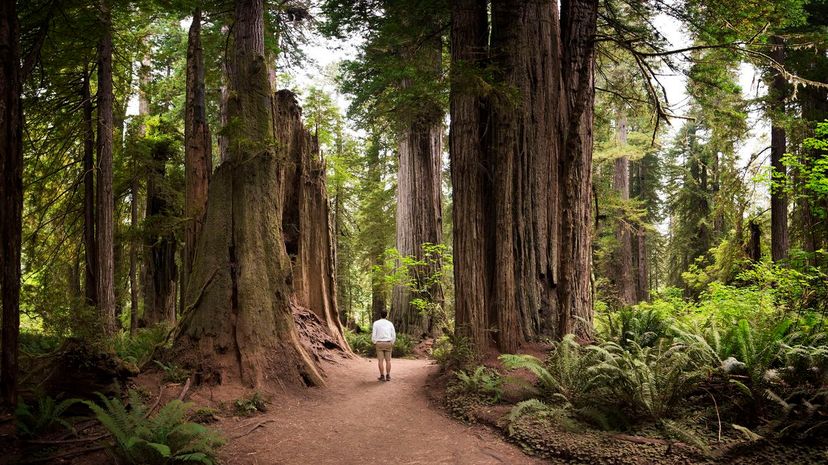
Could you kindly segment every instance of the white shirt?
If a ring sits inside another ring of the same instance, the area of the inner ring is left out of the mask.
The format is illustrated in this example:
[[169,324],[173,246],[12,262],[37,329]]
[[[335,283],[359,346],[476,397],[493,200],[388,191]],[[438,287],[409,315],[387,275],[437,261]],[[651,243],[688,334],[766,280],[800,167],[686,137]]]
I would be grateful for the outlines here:
[[372,337],[372,342],[374,343],[382,341],[385,342],[390,342],[394,343],[396,339],[396,335],[394,325],[388,320],[383,318],[374,322],[373,324]]

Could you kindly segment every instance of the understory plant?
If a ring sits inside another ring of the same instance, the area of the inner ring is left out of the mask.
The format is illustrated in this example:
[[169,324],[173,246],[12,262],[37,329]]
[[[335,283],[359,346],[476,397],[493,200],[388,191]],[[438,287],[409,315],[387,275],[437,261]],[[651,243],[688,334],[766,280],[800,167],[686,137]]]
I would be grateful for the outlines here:
[[85,402],[93,412],[100,423],[112,434],[114,441],[111,451],[121,463],[137,465],[197,464],[212,465],[217,463],[217,448],[223,444],[221,437],[203,425],[186,421],[186,415],[193,405],[173,399],[152,416],[136,391],[130,390],[128,404],[117,398],[109,399],[98,393],[99,403],[89,401]]
[[467,394],[480,397],[485,400],[495,403],[499,401],[503,393],[503,378],[495,370],[481,365],[477,367],[472,371],[460,370],[456,371],[455,374],[457,381],[456,388]]
[[50,396],[39,396],[35,402],[31,404],[21,401],[18,404],[15,411],[15,417],[18,431],[22,436],[29,437],[34,437],[61,427],[72,430],[72,426],[64,417],[68,409],[82,401],[72,398],[58,401]]

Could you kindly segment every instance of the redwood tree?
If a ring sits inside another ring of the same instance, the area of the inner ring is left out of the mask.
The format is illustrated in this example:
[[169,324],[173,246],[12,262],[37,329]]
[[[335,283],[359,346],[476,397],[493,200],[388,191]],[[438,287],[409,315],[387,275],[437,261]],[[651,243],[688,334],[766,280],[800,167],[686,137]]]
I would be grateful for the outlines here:
[[22,136],[23,120],[21,98],[22,86],[19,42],[20,32],[15,1],[4,1],[0,7],[0,79],[0,287],[2,307],[2,353],[0,357],[0,391],[4,407],[12,409],[16,406],[16,397],[18,362],[18,345],[20,314],[21,244],[23,196],[23,161]]
[[212,153],[211,138],[206,113],[203,54],[201,43],[201,10],[197,8],[193,14],[193,18],[188,37],[185,126],[185,188],[184,211],[186,219],[183,258],[183,274],[182,287],[186,286],[192,267],[195,247],[203,225],[210,177],[212,170]]
[[[591,248],[591,173],[594,37],[598,2],[587,0],[564,2],[560,19],[556,1],[529,2],[498,0],[491,1],[491,32],[487,20],[488,1],[455,1],[452,11],[451,151],[454,194],[454,239],[457,328],[481,352],[493,340],[500,350],[513,351],[524,341],[544,332],[557,337],[569,332],[588,335],[591,329],[592,297],[590,284]],[[494,75],[490,85],[481,85],[487,74],[482,70],[490,65]]]
[[[636,302],[638,295],[636,288],[636,278],[633,268],[633,229],[629,219],[623,214],[617,218],[617,222],[615,235],[617,244],[616,252],[613,265],[614,281],[619,303],[623,305],[630,305]],[[613,188],[616,192],[622,205],[622,212],[628,211],[625,207],[630,201],[630,161],[628,155],[623,155],[615,159],[613,174]],[[625,115],[619,114],[616,118],[616,135],[619,146],[623,149],[627,144],[627,120]]]
[[99,4],[101,34],[98,45],[98,70],[97,109],[98,113],[97,136],[97,186],[96,231],[98,270],[96,278],[99,313],[105,334],[112,335],[116,331],[114,281],[114,218],[113,175],[113,124],[112,31],[111,10],[107,0],[102,0]]
[[285,189],[288,185],[286,170],[289,158],[286,148],[291,135],[284,133],[285,124],[271,94],[264,45],[264,21],[263,0],[236,0],[229,68],[230,97],[227,107],[231,127],[228,131],[228,160],[217,168],[211,180],[203,230],[198,240],[186,290],[184,314],[177,330],[173,351],[179,362],[196,367],[202,381],[223,382],[235,380],[251,386],[261,386],[274,377],[308,385],[323,384],[322,376],[310,354],[300,342],[289,299],[293,291],[291,266],[282,231]]
[[[771,128],[771,155],[772,181],[770,190],[771,198],[771,255],[774,262],[786,259],[789,246],[788,227],[788,203],[785,191],[785,185],[787,170],[782,160],[786,150],[786,130],[782,122],[778,121],[785,113],[785,97],[787,85],[786,80],[780,71],[774,69],[774,75],[770,91],[771,103],[771,108],[774,113],[774,121]],[[778,36],[772,36],[770,40],[772,47],[771,56],[778,63],[784,65],[785,59],[785,40]]]

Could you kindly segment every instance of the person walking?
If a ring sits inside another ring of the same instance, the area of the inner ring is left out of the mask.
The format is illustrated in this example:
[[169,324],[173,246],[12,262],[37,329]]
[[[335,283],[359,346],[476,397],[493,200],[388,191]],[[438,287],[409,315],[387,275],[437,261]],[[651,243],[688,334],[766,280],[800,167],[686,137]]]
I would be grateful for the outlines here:
[[[373,322],[372,333],[372,341],[375,346],[375,350],[377,355],[379,372],[380,372],[379,381],[390,381],[391,359],[393,347],[396,337],[395,329],[393,323],[386,319],[388,314],[384,309],[380,313],[380,319]],[[385,369],[383,366],[383,361],[385,361]]]

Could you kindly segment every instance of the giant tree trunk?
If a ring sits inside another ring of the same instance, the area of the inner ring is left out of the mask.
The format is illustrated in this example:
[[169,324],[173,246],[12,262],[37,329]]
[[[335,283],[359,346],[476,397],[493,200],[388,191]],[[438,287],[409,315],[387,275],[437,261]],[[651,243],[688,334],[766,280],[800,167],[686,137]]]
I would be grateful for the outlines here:
[[[789,245],[787,216],[788,212],[788,204],[784,186],[787,177],[786,168],[782,161],[786,148],[786,131],[781,122],[773,122],[771,129],[771,157],[772,179],[770,192],[771,196],[771,250],[772,260],[776,262],[787,258]],[[786,81],[783,75],[777,71],[774,77],[771,90],[772,106],[774,120],[781,119],[785,113],[785,103]],[[781,64],[785,63],[785,43],[781,37],[773,36],[770,41],[773,45],[772,56],[774,60]]]
[[[442,242],[441,168],[442,146],[442,118],[438,116],[432,121],[415,122],[406,130],[398,144],[399,160],[396,229],[396,247],[402,256],[412,256],[418,260],[424,260],[423,243],[438,244]],[[417,307],[410,304],[411,299],[420,298],[442,306],[443,293],[440,283],[427,284],[427,279],[439,270],[439,263],[412,269],[415,288],[424,292],[413,291],[404,286],[396,286],[393,291],[390,316],[398,331],[419,337],[433,334],[433,315],[422,313]]]
[[483,140],[486,124],[485,106],[477,77],[486,64],[488,36],[487,0],[457,0],[452,4],[451,33],[451,72],[450,107],[451,119],[450,134],[451,174],[454,198],[453,219],[455,302],[455,325],[458,336],[467,340],[480,354],[486,351],[489,342],[487,299],[490,287],[490,281],[485,222],[487,206],[486,199],[487,168]]
[[91,76],[89,70],[85,68],[81,92],[83,112],[83,124],[84,140],[83,144],[84,222],[83,232],[85,253],[85,289],[86,305],[97,306],[97,250],[95,228],[95,194],[94,185],[95,169],[94,162],[95,140],[93,116],[93,105],[90,87]]
[[563,52],[563,93],[565,113],[562,126],[563,150],[560,161],[559,184],[561,205],[560,266],[559,303],[557,337],[570,332],[585,337],[591,336],[593,296],[591,286],[591,207],[593,122],[595,41],[598,1],[594,0],[574,0],[562,3],[561,22],[561,44]]
[[153,144],[151,151],[151,162],[147,180],[145,262],[146,276],[144,284],[145,288],[144,322],[148,325],[164,322],[173,323],[176,318],[176,293],[178,273],[175,258],[177,244],[174,234],[162,219],[172,216],[166,195],[163,191],[165,180],[166,164],[172,154],[172,149],[167,141],[158,141]]
[[211,178],[204,227],[197,244],[185,299],[187,304],[175,338],[173,351],[182,364],[196,367],[201,381],[224,382],[236,380],[251,386],[261,386],[274,377],[308,385],[323,385],[321,373],[299,340],[289,300],[292,293],[290,264],[282,232],[284,193],[287,186],[286,167],[290,159],[286,146],[288,135],[274,130],[273,114],[280,114],[283,109],[274,109],[264,52],[263,0],[236,0],[231,49],[229,119],[239,123],[228,137],[228,160],[219,166]]
[[23,119],[21,98],[22,86],[20,67],[19,37],[20,33],[15,1],[5,1],[0,8],[0,66],[2,70],[0,77],[0,286],[2,309],[2,347],[0,357],[0,393],[4,407],[9,410],[15,409],[17,402],[18,347],[20,315],[21,251],[23,195],[23,183],[22,179],[23,165],[22,135]]
[[291,259],[293,274],[293,302],[312,311],[322,324],[329,336],[342,348],[347,347],[337,312],[334,242],[326,186],[326,171],[317,140],[302,126],[301,113],[294,94],[286,89],[275,94],[274,109],[274,120],[275,132],[280,142],[280,153],[287,156],[287,167],[282,228],[286,250]]
[[475,79],[486,61],[486,2],[457,3],[453,11],[453,30],[452,55],[455,65],[452,86],[452,177],[455,195],[455,248],[456,314],[460,335],[469,337],[478,350],[485,349],[490,336],[502,351],[513,351],[523,342],[544,333],[558,334],[557,298],[559,225],[558,160],[562,141],[558,130],[563,113],[560,103],[561,73],[557,10],[553,2],[496,1],[492,3],[492,29],[490,59],[497,84],[485,104]]
[[[424,243],[442,244],[442,217],[441,184],[444,110],[425,104],[412,115],[398,141],[397,209],[396,214],[396,247],[401,255],[414,257],[417,261],[426,261],[427,265],[415,267],[411,270],[414,289],[404,286],[397,286],[393,289],[390,316],[398,331],[420,337],[434,335],[434,308],[422,309],[410,303],[414,299],[421,299],[431,305],[443,307],[443,291],[440,283],[430,279],[439,272],[442,264],[426,258],[423,248]],[[409,46],[401,52],[415,63],[421,63],[421,72],[438,79],[442,69],[442,41],[439,34],[434,34],[417,44],[416,50]],[[400,83],[404,89],[410,85],[408,79]]]
[[204,75],[204,67],[200,35],[201,25],[201,10],[197,8],[194,13],[188,39],[185,133],[185,188],[184,213],[186,218],[184,243],[182,287],[186,287],[192,267],[196,243],[203,227],[204,217],[207,200],[209,181],[212,169],[212,158],[211,137],[206,117]]
[[[621,305],[630,305],[636,302],[637,295],[634,281],[633,266],[632,233],[632,225],[626,215],[626,207],[630,198],[629,167],[630,163],[628,155],[622,155],[614,161],[613,188],[616,192],[621,202],[621,213],[616,220],[617,222],[615,234],[617,244],[615,259],[611,265],[614,276],[614,281],[618,300]],[[623,149],[627,143],[627,121],[625,115],[618,115],[616,119],[616,135],[619,146]]]
[[105,335],[112,336],[116,330],[114,283],[114,218],[113,175],[113,102],[111,13],[108,1],[102,0],[100,4],[100,20],[102,31],[98,49],[98,71],[97,108],[98,113],[97,156],[98,171],[96,223],[97,257],[98,262],[97,287],[98,308]]

